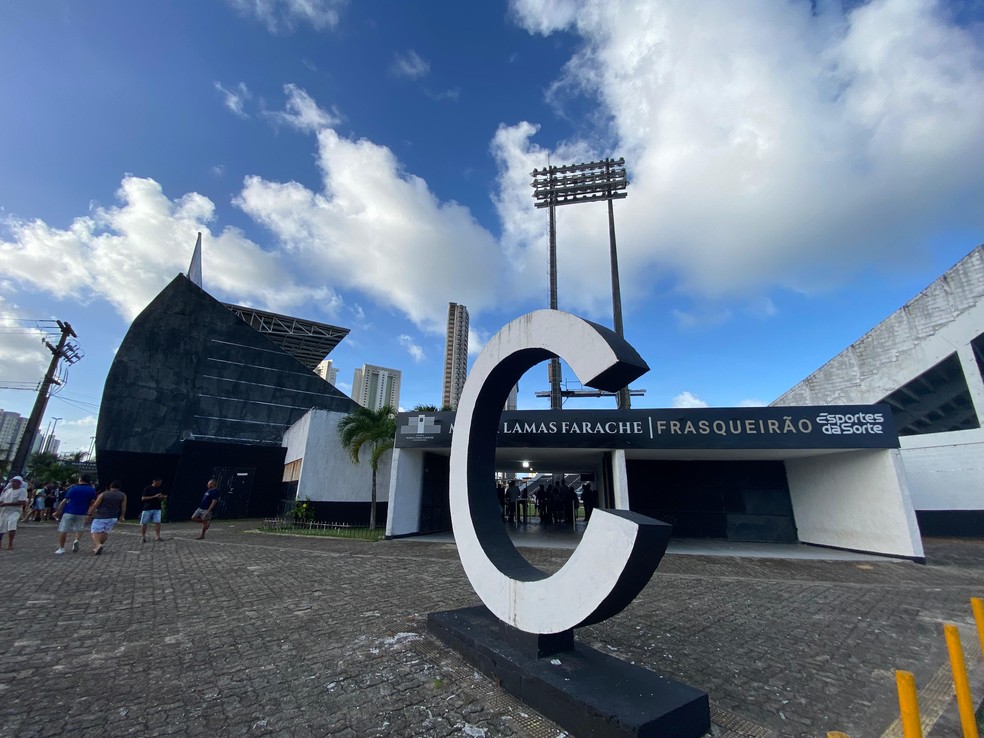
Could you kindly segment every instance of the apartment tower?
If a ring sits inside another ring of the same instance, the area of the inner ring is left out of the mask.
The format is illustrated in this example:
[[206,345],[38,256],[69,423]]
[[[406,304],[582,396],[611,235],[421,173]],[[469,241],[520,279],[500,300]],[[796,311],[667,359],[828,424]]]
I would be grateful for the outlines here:
[[467,372],[469,321],[468,311],[465,306],[449,302],[446,336],[446,345],[442,402],[442,407],[456,408],[465,383]]
[[351,397],[360,405],[372,410],[377,410],[388,404],[396,412],[399,408],[401,374],[399,370],[391,369],[373,365],[364,364],[361,368],[355,369]]
[[334,386],[337,386],[337,379],[338,369],[333,366],[333,361],[329,359],[325,359],[319,363],[315,369],[315,373]]

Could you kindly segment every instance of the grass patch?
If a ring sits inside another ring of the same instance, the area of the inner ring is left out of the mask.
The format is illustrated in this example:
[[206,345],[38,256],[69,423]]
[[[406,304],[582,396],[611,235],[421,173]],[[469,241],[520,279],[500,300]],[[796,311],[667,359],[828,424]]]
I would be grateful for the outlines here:
[[373,542],[385,537],[385,531],[379,528],[357,527],[346,524],[307,522],[297,522],[281,519],[266,519],[259,528],[257,532],[287,535],[297,535],[362,540]]

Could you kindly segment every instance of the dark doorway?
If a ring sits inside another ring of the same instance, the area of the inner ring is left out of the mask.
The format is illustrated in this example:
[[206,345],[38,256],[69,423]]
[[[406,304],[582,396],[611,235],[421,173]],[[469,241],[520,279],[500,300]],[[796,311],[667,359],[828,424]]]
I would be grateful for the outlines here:
[[217,481],[221,496],[217,506],[217,516],[224,518],[242,518],[248,516],[249,503],[255,475],[255,469],[239,467],[214,467],[213,476]]
[[425,452],[421,494],[420,526],[418,530],[422,533],[429,533],[446,531],[451,529],[451,521],[449,497],[449,457]]
[[653,461],[636,460],[626,462],[631,510],[674,525],[672,536],[678,538],[714,538],[743,541],[776,542],[797,542],[797,535],[784,463],[780,461]]

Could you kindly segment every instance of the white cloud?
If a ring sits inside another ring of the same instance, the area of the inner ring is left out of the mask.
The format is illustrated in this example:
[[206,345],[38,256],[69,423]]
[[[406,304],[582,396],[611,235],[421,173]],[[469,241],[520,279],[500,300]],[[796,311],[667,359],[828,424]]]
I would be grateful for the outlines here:
[[214,214],[214,203],[198,193],[190,193],[171,201],[155,180],[126,176],[117,194],[121,204],[111,207],[94,206],[88,215],[75,218],[66,230],[53,227],[40,220],[7,219],[4,223],[10,240],[0,239],[0,271],[10,280],[61,297],[69,296],[83,303],[98,297],[105,299],[127,320],[133,319],[174,275],[187,270],[198,231],[204,235],[203,268],[206,290],[227,299],[281,312],[308,300],[314,300],[329,312],[339,305],[339,298],[329,289],[317,283],[303,284],[293,277],[280,255],[263,250],[237,229],[227,228],[213,234],[208,225]]
[[403,334],[398,337],[398,342],[405,348],[409,355],[413,358],[414,362],[419,363],[425,359],[423,348],[415,342],[411,336]]
[[[9,303],[4,297],[0,295],[0,353],[3,357],[3,367],[0,383],[4,388],[18,389],[35,392],[50,362],[51,355],[41,342],[44,333],[31,321],[25,321],[17,305]],[[8,281],[4,281],[0,286],[8,295],[14,288]]]
[[758,399],[751,398],[747,399],[743,399],[738,403],[738,407],[764,407],[768,405],[768,403]]
[[681,329],[690,330],[713,327],[728,322],[732,316],[732,311],[727,308],[720,308],[702,305],[694,309],[686,310],[676,308],[672,310],[672,314],[677,324]]
[[240,82],[232,89],[226,89],[220,82],[214,82],[215,89],[221,93],[223,97],[223,104],[228,110],[237,116],[243,118],[249,117],[245,110],[245,104],[253,97],[244,81]]
[[339,22],[339,12],[347,4],[347,0],[227,0],[227,2],[244,16],[258,20],[264,24],[271,33],[289,32],[302,23],[308,24],[317,30],[336,28]]
[[61,442],[59,454],[69,454],[76,450],[86,451],[90,448],[92,441],[91,437],[96,434],[97,418],[93,414],[81,418],[62,421],[57,427],[55,435]]
[[467,352],[468,356],[477,356],[482,350],[490,337],[489,331],[479,330],[470,325],[468,336],[468,347]]
[[704,408],[708,407],[708,403],[688,391],[684,391],[673,398],[672,408]]
[[[630,179],[627,199],[614,203],[623,294],[629,305],[651,292],[654,278],[669,279],[673,287],[700,300],[744,296],[756,301],[764,290],[778,286],[812,293],[838,283],[865,263],[902,260],[924,248],[929,230],[942,224],[970,228],[984,226],[984,211],[970,207],[984,196],[984,54],[980,39],[951,22],[944,4],[930,0],[873,0],[842,15],[834,3],[707,0],[703,3],[629,3],[514,0],[513,13],[530,32],[547,35],[562,30],[578,33],[584,42],[553,89],[553,100],[577,111],[578,97],[585,94],[607,123],[582,141],[570,141],[547,153],[535,144],[536,127],[526,123],[501,127],[492,146],[503,174],[498,199],[508,251],[520,271],[541,267],[546,215],[533,211],[528,172],[547,162],[585,161],[613,154],[626,156]],[[607,218],[602,204],[557,209],[562,305],[603,315],[608,287]],[[773,307],[759,301],[750,308],[768,316]],[[600,148],[594,141],[611,141],[611,150]]]
[[318,133],[318,161],[322,174],[322,190],[317,193],[296,182],[271,182],[256,176],[248,177],[235,204],[272,231],[299,270],[313,279],[358,290],[382,306],[398,309],[425,331],[444,334],[448,301],[466,304],[474,315],[494,304],[506,270],[494,238],[475,221],[468,209],[454,202],[440,202],[421,179],[404,171],[390,149],[365,140],[348,140],[329,128]]
[[459,100],[461,91],[459,87],[453,87],[437,93],[425,89],[424,94],[431,99],[438,101],[450,100],[456,102]]
[[396,76],[412,79],[420,79],[426,76],[430,70],[430,63],[419,56],[415,50],[409,50],[402,54],[398,53],[394,55],[394,58],[390,68],[392,73]]
[[287,96],[285,110],[265,113],[268,117],[277,122],[283,123],[304,132],[316,132],[322,129],[334,126],[341,122],[341,116],[335,109],[331,113],[320,108],[307,92],[293,84],[285,84],[284,91]]

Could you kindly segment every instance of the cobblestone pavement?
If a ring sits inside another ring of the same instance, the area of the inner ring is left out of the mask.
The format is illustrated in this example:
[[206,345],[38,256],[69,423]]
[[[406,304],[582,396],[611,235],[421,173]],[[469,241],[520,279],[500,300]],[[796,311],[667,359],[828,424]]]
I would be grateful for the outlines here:
[[[564,731],[512,699],[426,633],[427,612],[477,604],[452,545],[401,540],[377,543],[258,534],[250,521],[218,521],[205,541],[192,540],[198,528],[189,524],[165,525],[166,542],[141,544],[136,525],[117,526],[102,556],[91,555],[91,546],[56,557],[54,524],[21,524],[14,552],[0,551],[3,591],[0,601],[0,736],[288,735],[293,736],[562,736]],[[984,683],[969,597],[984,595],[984,541],[932,541],[927,543],[928,566],[892,561],[840,562],[667,555],[649,586],[622,615],[578,632],[581,641],[667,674],[710,693],[715,736],[826,736],[827,730],[841,730],[853,737],[890,735],[898,710],[893,669],[913,670],[920,689],[943,685],[936,696],[920,696],[925,710],[944,712],[939,724],[953,728],[955,711],[947,699],[943,622],[958,623],[973,671],[972,688],[979,700]],[[567,558],[564,550],[525,550],[532,562],[553,571]]]

